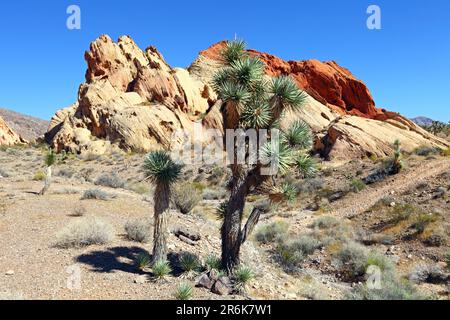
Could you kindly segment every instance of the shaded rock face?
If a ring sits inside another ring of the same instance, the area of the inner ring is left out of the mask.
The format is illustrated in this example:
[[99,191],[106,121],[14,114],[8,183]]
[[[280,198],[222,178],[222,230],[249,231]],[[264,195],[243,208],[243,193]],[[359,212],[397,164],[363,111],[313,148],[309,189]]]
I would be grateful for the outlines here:
[[[212,76],[222,65],[220,58],[225,42],[217,43],[201,53],[187,70],[169,66],[156,48],[150,47],[143,51],[128,36],[120,37],[117,44],[104,34],[92,43],[85,55],[87,63],[86,82],[79,87],[78,100],[74,105],[58,111],[52,119],[45,139],[59,151],[104,153],[116,147],[127,150],[146,151],[160,147],[169,148],[176,146],[180,141],[172,139],[172,133],[179,128],[193,133],[195,123],[201,122],[205,129],[211,128],[222,129],[221,104],[210,85]],[[449,143],[431,135],[409,120],[396,113],[377,108],[367,87],[347,70],[332,62],[320,62],[316,60],[300,61],[285,61],[272,55],[251,50],[251,54],[258,56],[265,62],[267,76],[291,75],[309,96],[305,107],[298,111],[288,112],[282,125],[286,126],[298,119],[304,119],[316,134],[315,149],[323,156],[332,159],[345,159],[374,155],[382,157],[393,152],[392,144],[395,139],[401,140],[403,149],[410,151],[421,145],[448,147]],[[204,143],[206,134],[200,136]]]
[[0,117],[0,145],[6,145],[8,146],[18,144],[27,143],[27,141],[22,138],[10,128],[4,120]]
[[49,122],[41,119],[23,114],[7,109],[0,108],[0,115],[13,131],[14,131],[24,139],[28,141],[35,141],[43,136],[47,130]]

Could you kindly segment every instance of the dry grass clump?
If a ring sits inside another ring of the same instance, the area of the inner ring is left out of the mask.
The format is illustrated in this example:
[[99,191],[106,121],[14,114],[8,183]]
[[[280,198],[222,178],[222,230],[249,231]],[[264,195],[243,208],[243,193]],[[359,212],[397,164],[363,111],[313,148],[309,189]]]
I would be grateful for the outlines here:
[[110,242],[114,236],[114,229],[109,223],[97,218],[83,218],[83,219],[74,221],[69,224],[57,234],[55,246],[62,249],[83,247],[96,244],[104,244]]
[[195,187],[192,183],[182,183],[176,185],[173,191],[172,201],[175,206],[181,213],[186,214],[190,213],[194,208],[202,199],[202,193],[200,189]]
[[112,199],[116,197],[117,196],[108,193],[99,189],[89,189],[85,191],[81,199],[82,200],[100,200],[107,201]]
[[282,221],[277,221],[272,223],[264,225],[259,228],[255,234],[255,239],[259,242],[265,244],[271,243],[276,241],[280,239],[284,236],[285,236],[288,231],[289,226],[286,222]]
[[123,188],[126,186],[126,182],[119,177],[115,172],[111,172],[113,173],[105,173],[98,177],[96,181],[95,180],[95,185],[99,185],[108,187],[113,188]]
[[142,243],[148,243],[151,238],[151,222],[145,219],[144,219],[139,220],[127,221],[124,227],[126,234],[127,238],[130,240]]

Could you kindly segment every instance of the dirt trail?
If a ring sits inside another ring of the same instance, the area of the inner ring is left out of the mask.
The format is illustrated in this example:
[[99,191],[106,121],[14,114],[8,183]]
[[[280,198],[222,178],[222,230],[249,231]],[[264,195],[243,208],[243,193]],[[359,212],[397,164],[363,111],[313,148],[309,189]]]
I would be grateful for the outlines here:
[[422,180],[441,174],[450,168],[450,160],[448,159],[431,161],[413,169],[402,172],[396,176],[393,176],[394,181],[387,181],[384,185],[368,188],[361,193],[353,194],[333,204],[334,209],[329,212],[330,215],[341,217],[350,217],[361,213],[373,206],[376,202],[384,197],[389,195],[391,191],[395,191],[395,193],[400,193],[405,191]]

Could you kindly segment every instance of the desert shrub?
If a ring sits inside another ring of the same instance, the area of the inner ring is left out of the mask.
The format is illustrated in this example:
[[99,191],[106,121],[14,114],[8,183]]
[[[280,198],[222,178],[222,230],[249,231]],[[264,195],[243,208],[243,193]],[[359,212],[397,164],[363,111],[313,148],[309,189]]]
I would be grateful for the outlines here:
[[95,185],[99,185],[108,187],[113,188],[124,188],[126,184],[124,180],[123,180],[114,172],[110,173],[105,173],[98,177],[95,182]]
[[282,221],[278,221],[272,223],[261,226],[255,234],[255,237],[258,242],[266,244],[273,242],[281,238],[287,233],[288,229],[288,225],[286,222]]
[[136,260],[136,264],[140,271],[146,268],[151,262],[151,258],[149,254],[147,253],[141,253],[137,256]]
[[417,231],[418,234],[422,234],[425,230],[426,227],[431,223],[435,221],[436,221],[437,216],[432,214],[421,213],[414,217],[414,220],[411,226],[413,228]]
[[188,300],[192,297],[193,293],[193,288],[191,284],[184,282],[178,286],[176,291],[174,295],[177,300]]
[[407,280],[389,279],[383,278],[381,288],[370,288],[365,284],[360,284],[356,285],[354,289],[347,295],[347,299],[354,300],[422,300],[426,298],[417,291],[413,285]]
[[446,156],[450,156],[450,148],[448,148],[442,151],[442,155],[448,157]]
[[99,189],[89,189],[85,191],[81,199],[84,200],[93,200],[91,199],[107,201],[113,199],[111,198],[115,198],[115,195],[112,195],[106,192]]
[[93,218],[89,219],[85,219],[74,221],[68,225],[57,234],[56,238],[56,247],[61,248],[65,248],[82,247],[97,244],[104,244],[109,242],[113,239],[114,233],[113,227],[108,223],[97,218]]
[[334,255],[335,263],[338,269],[349,279],[356,279],[360,277],[365,274],[368,258],[368,250],[364,246],[359,244],[355,242],[348,242],[336,253]]
[[280,240],[276,248],[276,252],[279,258],[279,261],[284,268],[289,269],[297,266],[301,263],[311,254],[318,248],[322,245],[318,240],[313,237],[309,235],[303,235],[298,238],[290,240]]
[[181,269],[185,272],[197,271],[201,266],[200,260],[199,260],[198,256],[192,253],[188,252],[184,252],[180,254],[179,259],[179,265]]
[[151,223],[148,221],[144,219],[140,220],[127,221],[124,227],[126,234],[127,238],[130,240],[142,243],[146,243],[150,240],[151,236]]
[[35,181],[42,181],[46,178],[46,174],[42,171],[37,171],[34,176],[33,179]]
[[219,200],[225,197],[226,193],[226,191],[222,189],[216,190],[211,189],[207,188],[208,189],[204,189],[202,193],[202,196],[204,200]]
[[445,259],[446,259],[447,268],[449,268],[450,270],[450,250],[446,255]]
[[152,267],[152,273],[156,280],[160,280],[165,278],[166,276],[172,272],[172,270],[168,261],[163,260],[159,260],[154,263]]
[[221,259],[218,257],[214,255],[211,254],[206,257],[205,262],[206,266],[208,270],[214,270],[212,269],[219,271],[221,268]]
[[383,273],[384,274],[391,274],[395,273],[395,268],[394,264],[391,259],[390,259],[386,256],[380,253],[375,251],[371,251],[368,255],[366,264],[366,268],[369,266],[375,266],[379,268]]
[[317,178],[313,178],[307,179],[297,185],[297,188],[301,194],[308,193],[312,193],[317,191],[323,188],[325,182],[322,178],[316,177]]
[[84,206],[78,205],[80,206],[75,207],[73,210],[72,216],[77,217],[79,217],[84,216],[87,212],[86,208]]
[[190,183],[183,183],[175,186],[173,193],[172,201],[177,209],[182,213],[186,214],[190,213],[193,209],[202,199],[202,195],[201,191],[196,188]]
[[439,150],[433,147],[427,146],[421,146],[417,148],[414,151],[415,154],[421,156],[425,156],[434,155],[439,153]]
[[332,228],[338,226],[341,222],[336,218],[332,216],[323,216],[321,217],[320,217],[314,221],[312,227],[322,229],[327,229]]
[[244,265],[240,265],[235,269],[234,274],[233,273],[236,283],[237,287],[243,288],[254,278],[254,274],[251,268]]
[[350,188],[353,192],[357,193],[363,190],[366,186],[366,185],[362,180],[358,178],[355,178],[351,180],[350,184]]
[[422,264],[417,266],[416,266],[409,276],[410,281],[417,283],[442,283],[447,281],[447,277],[444,270],[440,266],[436,264]]
[[76,189],[72,188],[64,188],[62,189],[56,190],[55,189],[54,194],[63,195],[72,195],[77,194],[80,192]]
[[72,178],[75,173],[76,172],[72,169],[68,168],[62,168],[64,169],[60,169],[56,174],[56,176],[67,178],[69,179]]
[[0,177],[6,178],[10,177],[9,173],[3,169],[0,168]]

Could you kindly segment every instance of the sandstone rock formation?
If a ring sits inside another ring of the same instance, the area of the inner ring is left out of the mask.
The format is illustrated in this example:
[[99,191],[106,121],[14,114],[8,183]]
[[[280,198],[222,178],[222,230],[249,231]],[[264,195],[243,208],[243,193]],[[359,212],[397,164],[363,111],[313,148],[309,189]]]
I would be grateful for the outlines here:
[[[172,133],[179,128],[191,133],[196,122],[201,122],[208,128],[221,128],[220,103],[210,85],[211,78],[221,65],[220,53],[226,42],[221,42],[202,52],[187,70],[169,66],[156,48],[150,47],[142,52],[129,36],[120,37],[116,44],[108,36],[103,35],[92,43],[85,56],[88,66],[85,83],[80,86],[76,103],[68,108],[58,111],[52,119],[46,138],[49,143],[58,150],[102,153],[115,146],[128,150],[148,150],[162,146],[170,149],[180,141],[172,139]],[[309,94],[308,102],[302,110],[288,114],[284,124],[299,118],[304,119],[316,134],[316,150],[326,157],[337,158],[360,157],[369,155],[384,156],[390,153],[393,140],[399,139],[407,151],[424,144],[448,148],[448,143],[429,134],[413,123],[400,115],[377,108],[367,87],[346,69],[341,67],[335,62],[320,62],[316,60],[300,61],[285,61],[272,55],[251,50],[250,54],[258,56],[265,62],[267,76],[291,75],[302,89]]]
[[0,117],[0,145],[5,145],[9,146],[17,144],[26,143],[27,141],[22,138],[10,128],[4,120]]

